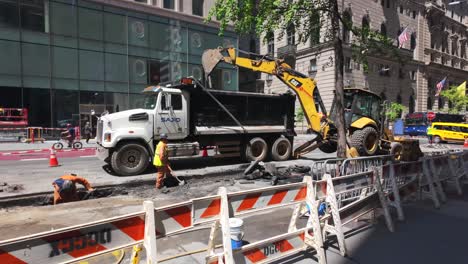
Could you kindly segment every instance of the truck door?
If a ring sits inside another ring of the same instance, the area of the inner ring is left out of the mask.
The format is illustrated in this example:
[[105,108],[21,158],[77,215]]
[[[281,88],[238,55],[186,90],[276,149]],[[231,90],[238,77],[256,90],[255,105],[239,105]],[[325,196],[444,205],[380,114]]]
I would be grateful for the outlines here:
[[166,133],[169,139],[182,139],[186,137],[188,132],[187,124],[186,115],[187,104],[183,97],[181,93],[175,93],[163,92],[160,97],[160,101],[158,105],[157,115],[157,119],[155,123],[155,133],[156,137],[161,133]]

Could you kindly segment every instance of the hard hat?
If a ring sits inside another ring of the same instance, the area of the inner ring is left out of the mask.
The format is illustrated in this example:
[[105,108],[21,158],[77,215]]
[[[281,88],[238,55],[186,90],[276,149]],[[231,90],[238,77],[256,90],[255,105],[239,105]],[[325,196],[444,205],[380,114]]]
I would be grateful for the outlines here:
[[167,139],[167,135],[163,133],[161,134],[160,135],[160,139]]
[[72,181],[68,180],[64,180],[64,181],[61,188],[60,189],[60,193],[70,193],[74,188],[75,187]]

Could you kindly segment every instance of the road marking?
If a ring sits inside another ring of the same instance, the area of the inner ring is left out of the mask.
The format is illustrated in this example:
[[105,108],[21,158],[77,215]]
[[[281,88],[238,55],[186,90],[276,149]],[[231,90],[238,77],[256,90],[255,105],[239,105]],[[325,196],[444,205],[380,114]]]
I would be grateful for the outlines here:
[[43,160],[47,160],[47,158],[36,158],[34,159],[20,159],[20,161],[32,161]]
[[86,156],[79,156],[79,158],[83,158],[96,157],[96,155],[90,155]]

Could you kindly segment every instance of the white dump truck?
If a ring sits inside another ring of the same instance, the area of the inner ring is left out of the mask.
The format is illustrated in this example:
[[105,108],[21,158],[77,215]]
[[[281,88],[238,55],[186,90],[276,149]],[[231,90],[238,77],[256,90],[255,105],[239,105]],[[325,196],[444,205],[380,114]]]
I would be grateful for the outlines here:
[[295,96],[289,93],[278,95],[272,95],[207,89],[202,85],[190,78],[183,78],[178,85],[156,86],[147,87],[143,92],[145,96],[144,102],[139,108],[105,115],[99,118],[97,129],[98,157],[110,164],[113,170],[119,175],[137,175],[146,170],[152,160],[155,147],[159,140],[159,134],[167,134],[169,142],[168,146],[170,157],[181,156],[198,156],[200,150],[210,147],[216,148],[217,157],[237,157],[241,160],[266,160],[270,159],[278,161],[290,159],[295,134],[294,129],[294,118]]

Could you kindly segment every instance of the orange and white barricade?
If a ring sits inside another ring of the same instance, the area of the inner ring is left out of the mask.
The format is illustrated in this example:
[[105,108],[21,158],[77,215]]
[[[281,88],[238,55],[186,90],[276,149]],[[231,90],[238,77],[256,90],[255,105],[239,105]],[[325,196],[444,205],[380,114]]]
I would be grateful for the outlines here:
[[0,241],[0,263],[18,264],[31,263],[44,264],[77,262],[89,258],[105,254],[145,242],[145,246],[150,249],[151,244],[145,241],[145,233],[151,232],[151,228],[155,226],[150,224],[154,219],[149,218],[153,212],[153,202],[144,202],[145,211],[130,214],[89,223],[55,230],[3,241]]

